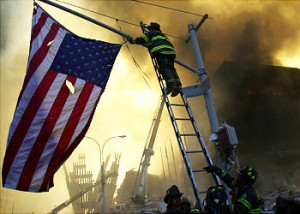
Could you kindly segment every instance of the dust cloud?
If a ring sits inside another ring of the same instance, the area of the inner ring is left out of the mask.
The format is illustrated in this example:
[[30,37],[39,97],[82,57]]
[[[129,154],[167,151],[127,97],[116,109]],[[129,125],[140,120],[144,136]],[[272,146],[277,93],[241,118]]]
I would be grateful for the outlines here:
[[[294,1],[220,1],[152,1],[158,4],[203,14],[207,13],[213,19],[208,19],[198,31],[198,37],[206,69],[210,76],[226,60],[249,63],[268,64],[300,68],[300,13],[300,2]],[[123,139],[116,139],[105,146],[105,154],[121,153],[120,168],[118,186],[122,181],[126,172],[133,168],[137,170],[160,94],[160,90],[153,69],[148,52],[142,47],[129,45],[130,52],[124,44],[117,59],[105,92],[102,96],[87,136],[93,137],[102,145],[105,140],[113,136],[125,134],[127,137]],[[4,155],[8,131],[25,74],[30,38],[32,10],[32,1],[1,1],[1,166]],[[197,24],[201,18],[147,5],[143,5],[130,1],[72,1],[68,1],[82,7],[118,18],[119,22],[102,16],[66,5],[69,7],[123,31],[133,36],[138,36],[142,33],[138,27],[122,22],[124,20],[137,24],[141,21],[148,23],[152,21],[160,23],[163,32],[185,39],[188,35],[187,24],[192,23]],[[1,198],[11,194],[15,205],[10,207],[15,213],[30,212],[46,213],[69,198],[63,172],[60,168],[55,177],[54,186],[49,193],[35,194],[18,192],[1,188]],[[88,22],[45,4],[41,2],[41,6],[60,23],[79,36],[102,40],[114,43],[122,43],[123,39],[119,36]],[[171,141],[174,149],[175,160],[170,159],[170,165],[174,162],[180,166],[177,171],[183,170],[181,159],[170,121],[165,108],[157,136],[149,172],[155,174],[163,176],[160,149],[164,153],[165,145]],[[71,172],[73,162],[77,161],[78,154],[86,153],[88,169],[93,171],[95,179],[100,168],[98,147],[95,143],[85,138],[66,163],[67,168]],[[195,98],[191,103],[206,141],[211,133],[203,98]],[[183,40],[169,37],[175,46],[178,59],[196,68],[192,44],[186,44]],[[193,73],[184,69],[177,65],[177,70],[184,86],[196,84],[198,79]],[[185,182],[186,175],[182,175],[177,182],[190,194]],[[142,69],[138,70],[132,60],[133,55]],[[70,213],[69,207],[61,213]],[[167,147],[168,153],[171,158],[171,149]],[[32,201],[39,201],[39,207]],[[213,146],[209,145],[209,149],[213,150]],[[174,176],[174,168],[170,173]],[[215,104],[220,105],[216,99]],[[167,185],[171,184],[168,179]]]

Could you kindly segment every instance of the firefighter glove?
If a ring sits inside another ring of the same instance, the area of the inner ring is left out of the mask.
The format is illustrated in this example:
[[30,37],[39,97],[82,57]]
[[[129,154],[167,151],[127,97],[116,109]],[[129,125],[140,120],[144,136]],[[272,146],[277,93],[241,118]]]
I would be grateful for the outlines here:
[[133,38],[132,37],[128,39],[129,43],[133,44],[134,42],[133,43]]

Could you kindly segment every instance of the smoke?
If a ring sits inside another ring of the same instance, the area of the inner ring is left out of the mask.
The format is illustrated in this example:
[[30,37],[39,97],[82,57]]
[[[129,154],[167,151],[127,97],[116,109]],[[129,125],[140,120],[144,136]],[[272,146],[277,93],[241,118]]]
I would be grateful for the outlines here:
[[[300,3],[291,1],[158,1],[159,4],[167,6],[200,13],[207,13],[214,19],[208,19],[197,33],[204,62],[209,76],[226,60],[263,64],[270,64],[299,67],[300,35]],[[124,45],[119,55],[106,90],[101,99],[92,124],[87,135],[99,140],[100,144],[112,136],[123,134],[128,136],[121,142],[110,142],[105,149],[105,153],[115,152],[122,152],[119,178],[119,184],[127,171],[138,166],[153,117],[160,91],[147,50],[140,46],[129,45],[130,53]],[[29,45],[32,10],[32,2],[19,1],[15,4],[1,0],[1,162],[4,154],[9,125],[13,116],[16,101],[24,78]],[[185,39],[188,35],[187,25],[192,22],[196,25],[201,18],[156,7],[143,5],[129,1],[79,1],[75,3],[80,6],[118,18],[119,22],[80,9],[72,8],[91,17],[123,31],[133,36],[138,36],[142,33],[138,27],[127,24],[120,20],[124,20],[137,24],[141,21],[148,23],[152,21],[160,23],[163,32]],[[123,39],[120,36],[47,5],[40,3],[52,16],[77,35],[90,38],[103,40],[114,43],[122,43]],[[156,153],[152,157],[149,172],[162,175],[162,168],[159,151],[166,141],[177,142],[168,116],[164,111],[154,149]],[[66,164],[70,170],[73,162],[77,161],[78,153],[87,152],[87,165],[93,167],[94,175],[98,172],[99,166],[95,161],[99,156],[96,146],[84,140]],[[191,99],[192,107],[206,141],[211,133],[203,97]],[[196,68],[197,66],[191,43],[186,44],[183,40],[168,37],[175,45],[178,59]],[[176,64],[177,70],[184,86],[192,85],[197,83],[197,76]],[[69,197],[60,193],[65,183],[63,174],[60,169],[52,194],[67,198]],[[141,67],[143,72],[149,76],[150,89],[143,78],[143,73],[138,70],[133,63],[131,53]],[[40,212],[46,212],[59,203],[60,199],[55,202],[49,203],[48,207],[39,209]],[[24,202],[21,207],[14,208],[20,212],[36,210],[37,208],[25,208]],[[180,154],[176,152],[176,159],[181,159]],[[45,194],[43,198],[46,202],[49,195]],[[212,85],[212,91],[219,86]],[[19,199],[25,195],[19,193]],[[215,100],[217,106],[222,104]],[[213,94],[214,97],[222,94]]]

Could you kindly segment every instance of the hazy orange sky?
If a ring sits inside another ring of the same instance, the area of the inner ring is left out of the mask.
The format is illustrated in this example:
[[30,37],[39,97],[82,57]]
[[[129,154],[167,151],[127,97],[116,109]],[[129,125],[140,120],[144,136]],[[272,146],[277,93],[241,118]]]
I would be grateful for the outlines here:
[[[202,14],[206,13],[214,19],[208,19],[197,33],[206,67],[211,74],[225,60],[248,60],[260,63],[300,68],[300,1],[260,1],[196,0],[194,1],[150,1],[158,4]],[[118,184],[122,181],[127,171],[133,168],[137,169],[156,107],[159,100],[160,91],[148,52],[143,47],[130,45],[131,52],[141,67],[142,72],[136,68],[127,47],[123,46],[115,64],[105,92],[102,97],[87,135],[94,138],[101,144],[107,139],[113,136],[125,134],[126,138],[112,140],[105,148],[105,155],[121,152],[121,160]],[[2,167],[8,132],[25,74],[30,40],[31,24],[33,5],[31,0],[1,0],[1,111],[0,119],[1,143],[0,162]],[[177,12],[129,1],[104,1],[80,0],[76,1],[64,0],[67,2],[134,23],[138,25],[141,20],[146,23],[153,21],[160,23],[164,32],[184,39],[188,34],[187,25],[191,22],[197,24],[201,18]],[[1,197],[12,196],[13,212],[18,213],[32,212],[44,213],[49,211],[69,198],[62,167],[55,175],[54,186],[49,193],[25,193],[1,188]],[[119,36],[100,27],[41,2],[37,1],[45,10],[64,26],[79,36],[107,41],[113,43],[122,43],[123,39]],[[155,153],[151,160],[150,173],[161,174],[161,167],[159,149],[171,140],[178,155],[177,146],[169,118],[165,109],[154,148]],[[99,169],[99,153],[97,145],[89,139],[84,139],[65,164],[70,172],[73,162],[77,160],[78,154],[85,153],[88,169],[93,171],[95,176]],[[177,51],[177,58],[195,68],[196,65],[191,45],[170,37]],[[138,36],[141,32],[139,28],[85,11],[70,7],[116,28],[121,26],[122,30],[133,36]],[[182,80],[184,86],[196,84],[197,78],[193,73],[177,66],[178,73]],[[198,108],[200,97],[191,102],[194,108]],[[145,82],[143,72],[150,76],[148,80],[150,87]],[[60,213],[70,213],[72,209],[68,207]],[[204,123],[203,130],[209,130],[209,123]],[[247,49],[250,43],[251,50]]]

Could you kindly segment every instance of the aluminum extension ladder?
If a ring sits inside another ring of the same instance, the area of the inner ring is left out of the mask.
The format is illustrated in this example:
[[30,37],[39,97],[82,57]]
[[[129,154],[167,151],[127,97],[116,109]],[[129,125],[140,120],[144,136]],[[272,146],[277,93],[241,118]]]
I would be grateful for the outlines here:
[[[159,67],[155,59],[151,57],[159,83],[161,89],[163,94],[163,98],[166,104],[171,121],[172,125],[174,129],[179,146],[189,177],[191,182],[195,197],[197,201],[200,206],[202,211],[204,211],[203,202],[201,198],[201,194],[207,193],[207,190],[199,190],[195,177],[195,173],[207,172],[203,169],[192,169],[190,161],[188,155],[198,153],[203,154],[209,166],[213,164],[212,160],[198,125],[195,119],[194,115],[187,99],[182,91],[176,96],[181,96],[183,102],[179,104],[171,103],[168,97],[164,83],[161,75],[158,71]],[[202,149],[200,150],[187,151],[184,144],[182,137],[186,137],[191,136],[196,137]],[[181,133],[178,126],[178,121],[189,121],[192,125],[194,132],[192,133]],[[176,108],[182,108],[186,110],[188,117],[186,118],[180,118],[175,116],[173,110],[174,106]],[[217,185],[221,185],[220,178],[213,173],[211,173]]]
[[[171,121],[172,125],[174,129],[179,146],[182,155],[191,183],[196,200],[202,211],[204,211],[203,201],[201,198],[201,194],[207,193],[207,189],[203,190],[199,190],[195,177],[195,173],[207,172],[203,169],[192,169],[192,167],[188,155],[198,153],[203,154],[207,162],[208,166],[214,165],[202,135],[186,96],[184,95],[183,90],[177,96],[181,96],[183,102],[179,104],[171,103],[168,97],[162,76],[159,72],[159,67],[156,59],[152,57],[151,53],[149,53],[151,58],[160,87],[162,91],[164,101],[165,101]],[[182,137],[187,137],[190,136],[196,137],[201,147],[201,150],[186,150]],[[194,132],[186,134],[187,133],[181,133],[178,126],[178,121],[189,121],[192,125]],[[186,118],[180,118],[175,116],[173,110],[174,106],[176,108],[183,108],[186,110],[188,117]],[[212,175],[216,185],[221,185],[221,182],[218,176],[213,173],[209,173]],[[145,30],[143,22],[140,22],[141,29],[144,34]]]

